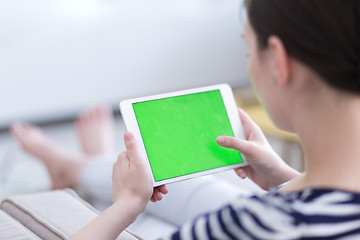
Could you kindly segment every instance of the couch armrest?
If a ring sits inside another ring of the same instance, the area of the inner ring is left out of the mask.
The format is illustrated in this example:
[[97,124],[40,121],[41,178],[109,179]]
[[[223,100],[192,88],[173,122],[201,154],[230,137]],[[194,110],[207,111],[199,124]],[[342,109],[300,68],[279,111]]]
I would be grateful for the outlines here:
[[[1,209],[9,215],[18,221],[42,239],[67,239],[73,235],[86,225],[97,216],[98,216],[99,212],[89,204],[81,199],[73,190],[66,189],[64,190],[60,190],[36,193],[32,194],[20,195],[9,197],[3,200],[1,204]],[[126,230],[116,238],[120,240],[136,239],[140,239],[140,238]]]
[[39,240],[41,239],[32,232],[26,228],[20,223],[8,215],[4,212],[0,210],[0,239],[5,240]]

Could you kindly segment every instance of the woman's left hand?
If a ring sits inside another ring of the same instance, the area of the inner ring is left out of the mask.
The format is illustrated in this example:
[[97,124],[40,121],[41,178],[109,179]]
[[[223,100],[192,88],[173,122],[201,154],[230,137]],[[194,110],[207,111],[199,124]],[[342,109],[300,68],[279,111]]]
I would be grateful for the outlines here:
[[77,240],[114,239],[118,237],[121,232],[134,222],[140,213],[144,211],[150,199],[155,202],[162,199],[162,194],[166,194],[167,190],[166,186],[161,186],[153,189],[153,187],[151,175],[146,167],[144,160],[140,156],[135,139],[132,133],[128,132],[124,135],[125,144],[127,150],[119,154],[118,158],[113,167],[113,174],[112,179],[113,183],[114,203],[86,226],[70,239]]
[[114,164],[112,181],[113,181],[114,203],[122,199],[127,198],[131,199],[134,201],[139,201],[140,206],[139,207],[141,212],[144,210],[149,200],[155,202],[162,199],[162,194],[167,194],[167,189],[165,185],[153,188],[151,175],[146,167],[144,160],[141,157],[138,150],[136,141],[132,133],[126,132],[124,136],[126,151],[120,153],[116,162]]

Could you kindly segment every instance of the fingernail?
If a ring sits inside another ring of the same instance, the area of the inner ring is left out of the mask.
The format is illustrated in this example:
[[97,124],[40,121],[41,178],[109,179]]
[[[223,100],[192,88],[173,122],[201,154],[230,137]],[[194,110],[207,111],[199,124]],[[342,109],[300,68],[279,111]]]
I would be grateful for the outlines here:
[[220,144],[224,144],[225,140],[225,137],[221,136],[217,137],[217,142]]
[[131,132],[126,132],[124,135],[125,140],[129,141],[130,140],[131,140],[133,136]]

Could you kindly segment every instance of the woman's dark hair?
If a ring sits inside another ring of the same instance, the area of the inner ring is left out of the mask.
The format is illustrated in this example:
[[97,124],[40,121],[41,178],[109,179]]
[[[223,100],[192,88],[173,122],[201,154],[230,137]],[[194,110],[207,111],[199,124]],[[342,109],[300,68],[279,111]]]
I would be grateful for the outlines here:
[[268,38],[272,35],[278,36],[282,41],[288,53],[295,58],[309,67],[322,77],[329,84],[338,89],[360,94],[360,0],[245,0],[249,21],[257,36],[259,49],[262,50],[267,47]]

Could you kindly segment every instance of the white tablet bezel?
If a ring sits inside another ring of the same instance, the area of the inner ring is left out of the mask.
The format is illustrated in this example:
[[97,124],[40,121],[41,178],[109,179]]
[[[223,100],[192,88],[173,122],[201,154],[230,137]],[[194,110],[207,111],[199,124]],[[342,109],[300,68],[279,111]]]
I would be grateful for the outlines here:
[[214,173],[247,165],[248,164],[244,156],[241,155],[243,162],[235,164],[199,172],[177,177],[159,181],[155,181],[154,178],[141,134],[132,105],[134,103],[166,98],[190,94],[215,90],[220,90],[221,95],[228,115],[233,132],[235,137],[244,139],[244,135],[242,126],[236,104],[231,87],[227,83],[209,86],[167,93],[144,97],[130,99],[124,100],[120,102],[120,110],[127,130],[133,133],[138,145],[140,155],[145,160],[147,168],[148,168],[152,176],[154,187],[157,186],[191,178]]

